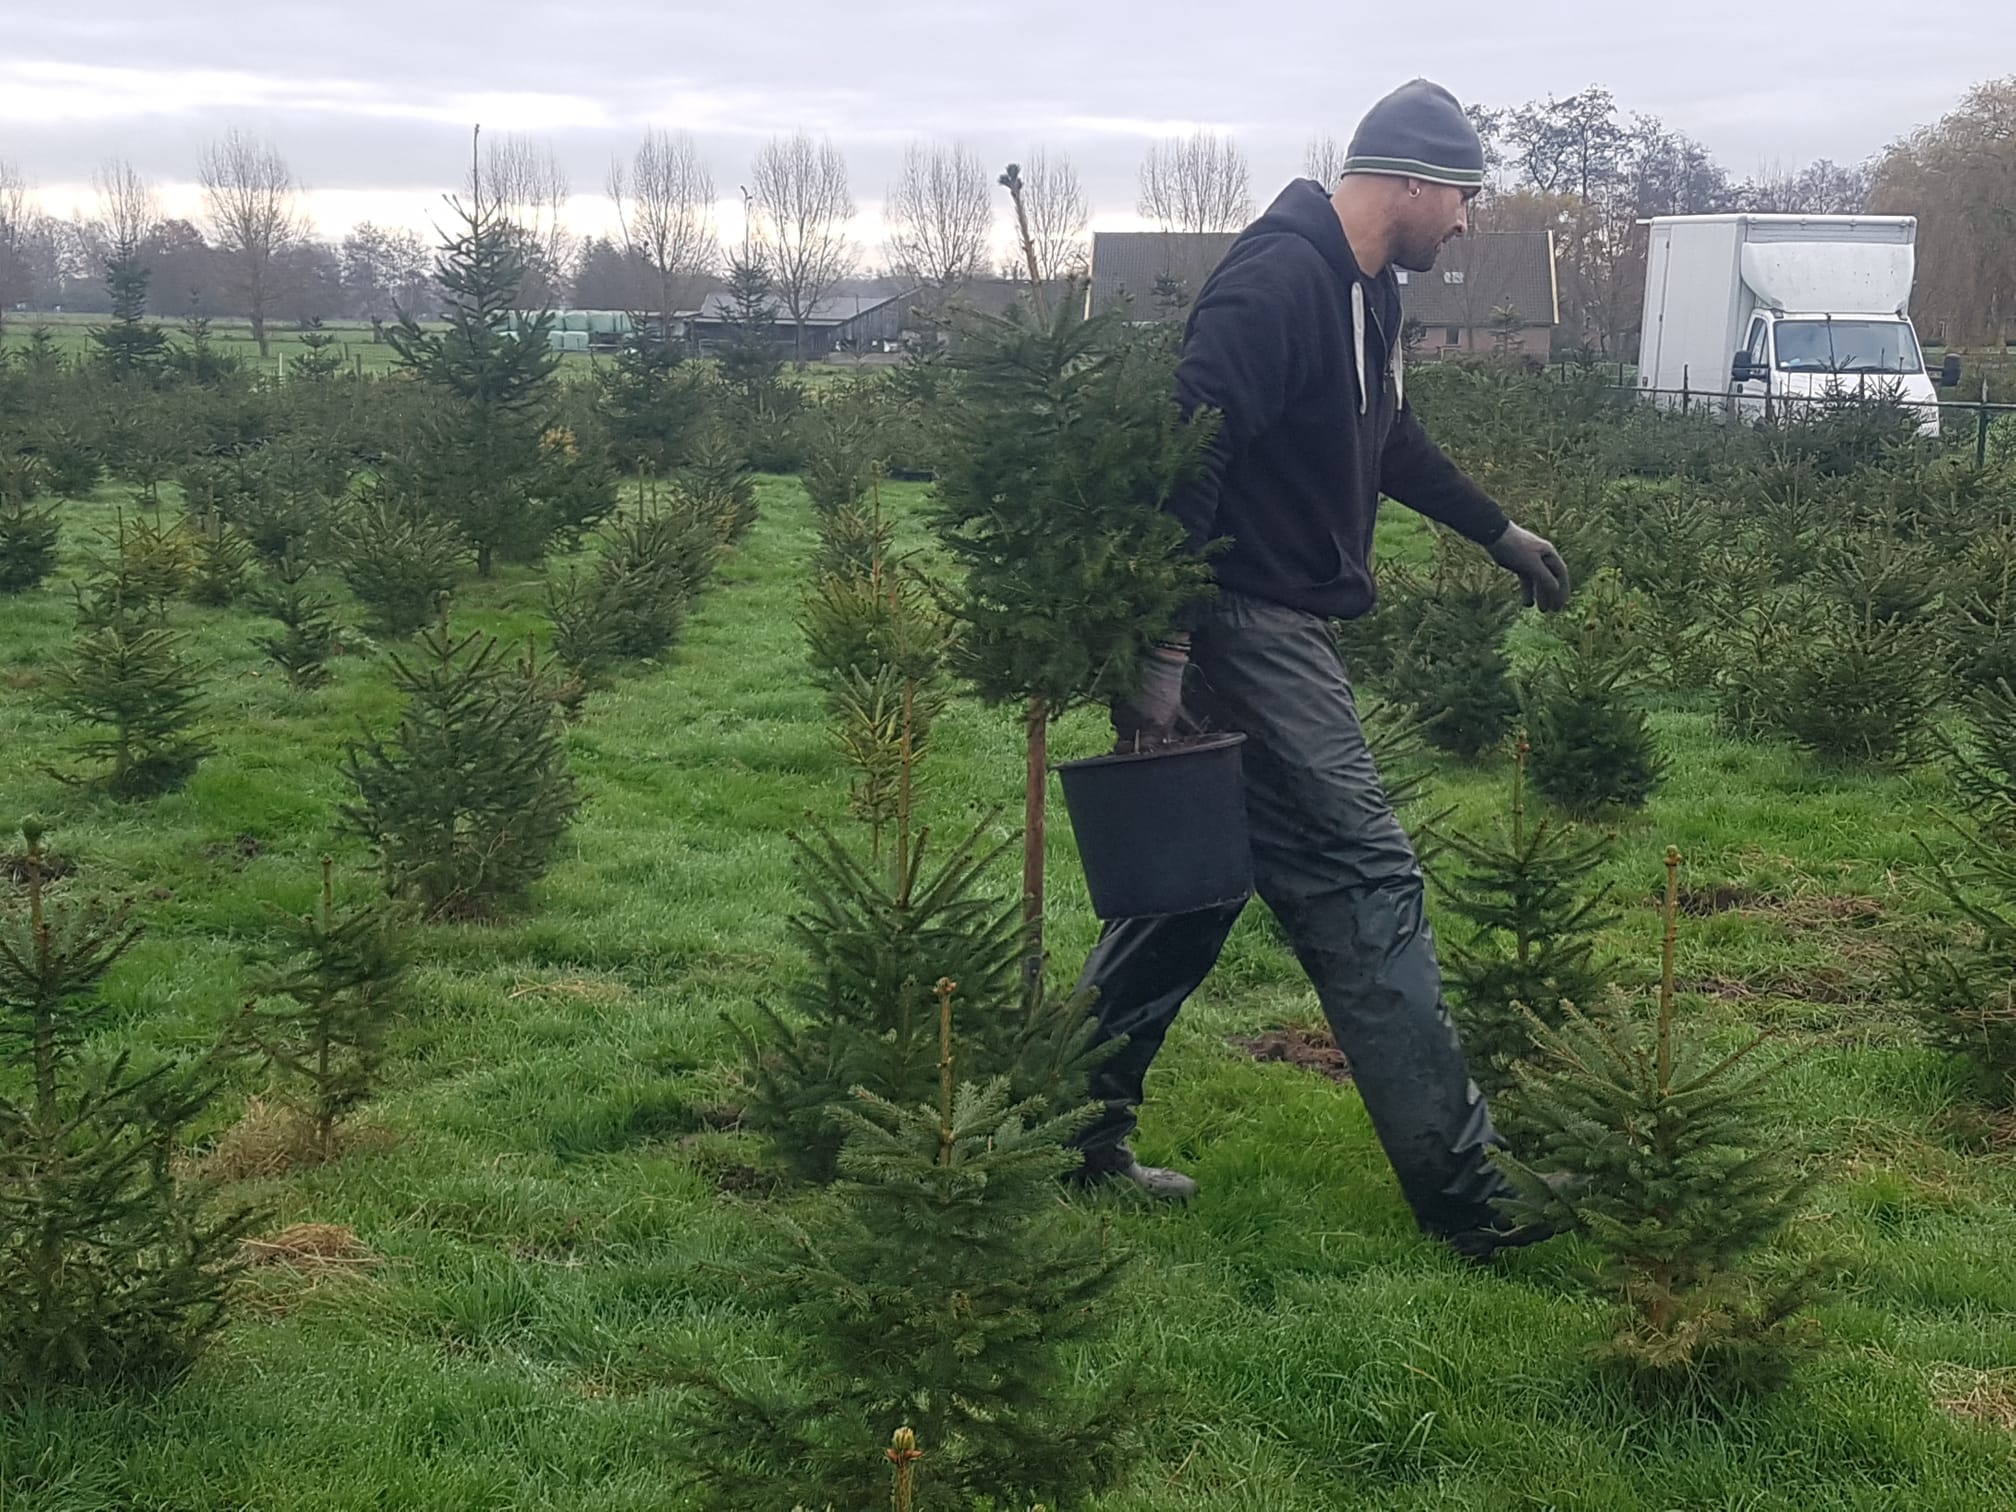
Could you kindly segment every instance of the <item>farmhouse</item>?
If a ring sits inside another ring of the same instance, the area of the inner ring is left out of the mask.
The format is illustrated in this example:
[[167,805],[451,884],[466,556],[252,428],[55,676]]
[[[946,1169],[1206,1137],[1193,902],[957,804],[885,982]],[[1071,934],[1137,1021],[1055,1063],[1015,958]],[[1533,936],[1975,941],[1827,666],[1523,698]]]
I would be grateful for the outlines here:
[[1426,355],[1499,352],[1546,361],[1560,316],[1554,242],[1551,231],[1472,233],[1447,245],[1435,269],[1426,273],[1398,272],[1403,309],[1410,328],[1420,335],[1420,350]]
[[[1398,272],[1405,315],[1421,334],[1426,354],[1509,351],[1545,360],[1560,313],[1552,232],[1471,233],[1449,244],[1434,271],[1422,275]],[[1235,234],[1155,232],[1095,233],[1090,306],[1095,313],[1127,298],[1138,321],[1157,321],[1180,317],[1235,239]]]

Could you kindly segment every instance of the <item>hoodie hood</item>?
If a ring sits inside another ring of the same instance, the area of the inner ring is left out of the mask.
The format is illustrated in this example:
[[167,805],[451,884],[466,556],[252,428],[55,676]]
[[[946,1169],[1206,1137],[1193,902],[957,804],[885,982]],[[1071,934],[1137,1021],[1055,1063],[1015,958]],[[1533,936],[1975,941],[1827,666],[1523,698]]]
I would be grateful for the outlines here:
[[1369,413],[1371,389],[1367,352],[1369,283],[1378,304],[1376,315],[1387,354],[1387,367],[1399,394],[1404,401],[1401,343],[1398,338],[1399,306],[1387,278],[1368,279],[1356,261],[1328,192],[1316,181],[1304,178],[1291,182],[1245,234],[1250,237],[1285,233],[1299,236],[1314,246],[1349,289],[1355,365],[1360,414]]
[[1357,280],[1364,276],[1354,257],[1328,192],[1313,179],[1301,178],[1286,186],[1256,223],[1248,229],[1248,235],[1288,232],[1301,236],[1315,246],[1342,279]]

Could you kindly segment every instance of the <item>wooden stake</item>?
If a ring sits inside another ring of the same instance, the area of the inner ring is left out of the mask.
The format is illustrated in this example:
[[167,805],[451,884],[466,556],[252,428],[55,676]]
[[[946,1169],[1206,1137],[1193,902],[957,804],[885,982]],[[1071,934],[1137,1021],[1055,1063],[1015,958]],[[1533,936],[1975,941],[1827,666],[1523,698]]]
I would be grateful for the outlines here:
[[1044,935],[1048,708],[1041,698],[1030,699],[1026,714],[1027,763],[1025,781],[1024,864],[1023,888],[1025,940],[1024,989],[1031,1001],[1041,982],[1044,959]]
[[1671,1084],[1671,1035],[1675,1001],[1675,967],[1679,897],[1678,878],[1682,857],[1677,848],[1668,846],[1665,859],[1667,874],[1658,1033],[1658,1084],[1662,1096]]

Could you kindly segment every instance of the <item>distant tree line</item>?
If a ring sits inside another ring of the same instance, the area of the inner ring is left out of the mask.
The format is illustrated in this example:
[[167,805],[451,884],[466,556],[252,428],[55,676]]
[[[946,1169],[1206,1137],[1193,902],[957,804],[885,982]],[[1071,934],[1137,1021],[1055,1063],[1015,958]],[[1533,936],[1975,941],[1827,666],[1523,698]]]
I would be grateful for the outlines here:
[[[1602,87],[1510,107],[1472,107],[1492,172],[1474,219],[1481,230],[1552,230],[1559,248],[1564,341],[1604,356],[1630,351],[1641,302],[1646,216],[1727,211],[1916,214],[1922,223],[1916,310],[1922,325],[1959,343],[2016,335],[2016,76],[1976,86],[1952,112],[1861,163],[1816,162],[1735,177],[1699,142],[1650,115],[1626,114]],[[570,227],[571,184],[550,147],[514,134],[487,138],[471,164],[519,242],[526,306],[569,305],[662,314],[694,307],[705,292],[758,270],[786,320],[802,324],[825,296],[865,267],[846,161],[832,141],[800,132],[763,143],[742,186],[750,227],[739,248],[723,248],[714,223],[715,181],[690,134],[651,129],[628,159],[612,163],[604,188],[617,213],[614,231],[582,239]],[[389,318],[427,302],[429,251],[414,232],[364,223],[336,242],[312,235],[288,166],[272,146],[232,131],[206,148],[198,166],[204,209],[199,220],[162,218],[146,185],[122,162],[101,171],[98,213],[63,221],[40,212],[22,171],[0,160],[0,322],[15,306],[103,313],[112,307],[103,269],[138,226],[137,261],[151,277],[151,313],[249,316],[262,339],[267,319]],[[991,270],[995,166],[959,141],[912,142],[884,199],[886,273],[941,299],[988,272],[1026,278],[1024,263]],[[1140,166],[1136,213],[1172,233],[1237,231],[1257,210],[1248,157],[1231,137],[1204,130],[1150,144]],[[1087,271],[1092,207],[1068,154],[1036,146],[1018,159],[1041,275],[1050,280]],[[1307,144],[1303,172],[1333,184],[1345,155],[1337,137],[1317,134]],[[107,185],[131,190],[118,228]]]

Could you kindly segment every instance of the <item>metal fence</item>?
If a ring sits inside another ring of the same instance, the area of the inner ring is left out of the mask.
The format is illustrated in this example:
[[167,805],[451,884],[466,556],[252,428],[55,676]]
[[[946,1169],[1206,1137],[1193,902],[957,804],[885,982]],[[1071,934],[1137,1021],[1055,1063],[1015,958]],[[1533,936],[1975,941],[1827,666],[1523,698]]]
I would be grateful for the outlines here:
[[[1603,385],[1605,393],[1641,401],[1659,401],[1669,410],[1766,425],[1796,423],[1811,418],[1816,411],[1837,410],[1860,402],[1883,403],[1886,396],[1845,391],[1802,396],[1755,396],[1738,394],[1730,390],[1666,389],[1642,388],[1621,378]],[[1930,402],[1891,399],[1900,409],[1917,415],[1934,408],[1940,417],[1940,449],[1963,454],[1970,451],[1976,467],[1985,467],[1998,424],[2016,433],[2016,404],[1988,401],[1985,382],[1981,398],[1975,400],[1941,399]],[[2005,445],[2016,455],[2016,434]],[[1558,367],[1550,371],[1564,375],[1577,370]]]

